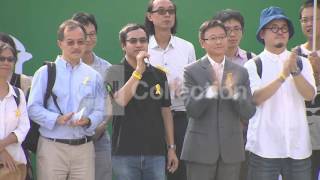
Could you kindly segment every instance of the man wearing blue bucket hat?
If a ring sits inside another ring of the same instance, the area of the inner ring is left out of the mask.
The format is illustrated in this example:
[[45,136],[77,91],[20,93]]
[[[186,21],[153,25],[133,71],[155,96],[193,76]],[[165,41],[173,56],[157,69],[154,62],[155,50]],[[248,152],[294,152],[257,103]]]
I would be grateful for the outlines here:
[[257,40],[264,45],[264,51],[260,53],[257,57],[250,60],[245,64],[249,74],[250,84],[253,95],[253,99],[257,106],[257,112],[250,120],[248,129],[246,149],[251,152],[249,158],[249,167],[248,178],[251,180],[277,180],[280,173],[284,179],[295,180],[311,180],[311,163],[310,159],[311,151],[311,144],[305,110],[304,100],[311,100],[315,97],[316,89],[315,82],[311,65],[307,59],[302,57],[298,56],[295,49],[291,52],[287,50],[287,43],[294,33],[293,25],[289,18],[285,15],[282,9],[278,7],[270,7],[263,10],[260,17],[260,25],[257,31],[256,36]]

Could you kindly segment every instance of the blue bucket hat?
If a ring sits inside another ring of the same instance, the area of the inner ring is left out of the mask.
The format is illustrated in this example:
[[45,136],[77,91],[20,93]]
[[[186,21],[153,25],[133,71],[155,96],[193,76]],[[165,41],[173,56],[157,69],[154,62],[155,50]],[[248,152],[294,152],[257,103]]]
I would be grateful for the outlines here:
[[292,23],[288,17],[285,14],[281,8],[272,6],[262,10],[260,17],[260,24],[258,29],[256,33],[256,36],[257,40],[263,44],[264,44],[264,40],[260,38],[259,32],[269,23],[274,20],[277,20],[282,19],[286,20],[288,25],[289,31],[289,39],[293,36],[294,32],[294,28]]

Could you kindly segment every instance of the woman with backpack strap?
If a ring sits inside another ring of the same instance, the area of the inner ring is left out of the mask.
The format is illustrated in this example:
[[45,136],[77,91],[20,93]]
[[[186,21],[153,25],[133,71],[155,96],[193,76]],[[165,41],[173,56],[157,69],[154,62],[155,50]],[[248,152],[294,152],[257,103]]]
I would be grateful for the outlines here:
[[17,88],[9,84],[8,79],[12,72],[17,59],[17,55],[16,52],[10,45],[0,41],[0,179],[13,180],[24,180],[26,176],[26,164],[27,162],[21,144],[25,137],[29,129],[29,121],[26,109],[26,103],[23,92]]

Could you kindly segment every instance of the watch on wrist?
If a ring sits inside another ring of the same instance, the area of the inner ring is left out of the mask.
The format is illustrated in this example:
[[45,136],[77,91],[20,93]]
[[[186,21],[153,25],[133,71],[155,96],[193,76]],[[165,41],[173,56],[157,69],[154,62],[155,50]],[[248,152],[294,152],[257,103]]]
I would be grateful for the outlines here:
[[86,127],[90,127],[91,125],[91,119],[90,118],[86,118],[88,119],[88,123],[87,123]]
[[292,76],[298,76],[301,72],[300,68],[297,68],[296,70],[290,73]]
[[169,144],[171,145],[167,145],[167,149],[169,150],[170,149],[176,150],[176,145],[174,144]]

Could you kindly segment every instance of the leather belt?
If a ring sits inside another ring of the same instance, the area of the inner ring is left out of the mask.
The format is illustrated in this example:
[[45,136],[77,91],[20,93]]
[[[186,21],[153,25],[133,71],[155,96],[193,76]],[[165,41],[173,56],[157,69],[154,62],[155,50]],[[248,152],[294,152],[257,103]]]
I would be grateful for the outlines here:
[[45,137],[45,138],[55,142],[57,142],[70,145],[81,145],[89,142],[92,141],[92,136],[86,136],[85,138],[77,139],[61,139],[49,138]]

